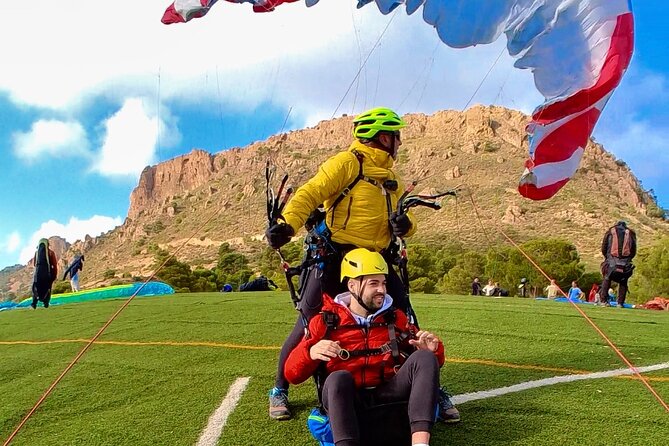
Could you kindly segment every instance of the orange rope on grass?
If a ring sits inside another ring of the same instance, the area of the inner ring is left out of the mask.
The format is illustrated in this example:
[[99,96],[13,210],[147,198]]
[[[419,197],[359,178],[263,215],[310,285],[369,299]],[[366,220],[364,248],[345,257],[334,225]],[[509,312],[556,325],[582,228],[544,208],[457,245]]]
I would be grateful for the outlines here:
[[[566,297],[569,302],[586,320],[593,328],[606,342],[629,368],[630,368],[636,377],[641,381],[664,408],[669,413],[669,407],[666,403],[650,384],[646,378],[642,376],[638,369],[630,362],[622,352],[597,325],[586,313],[573,302],[569,300],[567,294],[558,286],[559,291]],[[516,248],[517,248],[540,273],[551,282],[552,278],[515,242],[500,228],[498,228],[499,232]]]
[[[176,341],[115,341],[111,340],[105,341],[96,340],[94,344],[103,345],[134,346],[178,346],[201,347],[216,347],[232,349],[251,350],[280,350],[282,346],[261,346],[214,342],[202,341],[184,341],[180,342]],[[61,339],[57,340],[30,341],[28,340],[6,341],[0,341],[0,345],[37,345],[67,343],[89,343],[90,339]]]
[[[587,314],[573,302],[569,300],[567,294],[558,286],[559,291],[566,297],[568,301],[586,320],[593,328],[606,342],[629,368],[634,374],[645,386],[663,407],[669,413],[669,406],[655,390],[650,384],[646,378],[642,376],[638,369],[630,362],[622,352],[595,323]],[[521,253],[545,278],[551,281],[552,279],[525,251],[502,230],[501,227],[497,227],[498,231],[504,236],[509,243],[521,252]],[[480,225],[483,228],[473,196],[470,191],[470,198]]]

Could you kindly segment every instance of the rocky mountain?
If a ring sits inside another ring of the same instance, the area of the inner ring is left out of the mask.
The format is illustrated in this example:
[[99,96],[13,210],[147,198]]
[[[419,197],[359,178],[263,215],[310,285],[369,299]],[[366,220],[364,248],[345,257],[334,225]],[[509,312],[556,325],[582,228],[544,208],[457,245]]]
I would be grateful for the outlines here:
[[[515,189],[527,152],[525,128],[529,118],[520,112],[494,106],[476,106],[464,112],[440,111],[433,115],[411,114],[404,116],[409,125],[403,132],[403,143],[396,166],[405,181],[419,180],[416,191],[440,191],[461,185],[462,191],[457,199],[446,199],[440,211],[417,209],[419,228],[414,240],[434,243],[455,242],[482,249],[505,241],[502,231],[519,243],[535,238],[560,237],[573,242],[590,268],[594,270],[599,262],[599,246],[604,230],[619,219],[626,219],[636,231],[641,245],[669,230],[668,222],[656,217],[657,205],[623,161],[616,158],[594,141],[588,145],[580,168],[571,182],[551,200],[535,202],[522,198]],[[242,148],[234,148],[213,154],[196,149],[187,154],[144,169],[137,186],[131,194],[128,215],[123,225],[102,236],[78,242],[68,248],[61,258],[71,259],[76,252],[85,252],[87,262],[80,280],[88,287],[108,283],[111,277],[149,276],[153,261],[146,249],[153,242],[176,254],[177,258],[194,266],[212,267],[220,243],[227,242],[243,251],[257,250],[263,246],[262,235],[266,226],[264,168],[269,158],[277,168],[276,178],[289,173],[289,184],[298,186],[315,173],[321,161],[350,145],[352,117],[343,116],[306,129],[280,134]],[[14,293],[25,289],[27,285],[14,277],[26,274],[20,269],[4,275],[12,280]],[[7,288],[0,275],[0,288],[5,296]]]

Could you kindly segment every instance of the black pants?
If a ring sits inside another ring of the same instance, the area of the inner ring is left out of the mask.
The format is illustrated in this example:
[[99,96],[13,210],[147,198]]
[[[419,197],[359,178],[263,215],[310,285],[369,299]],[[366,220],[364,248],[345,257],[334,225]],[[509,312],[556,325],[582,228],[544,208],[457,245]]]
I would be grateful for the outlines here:
[[619,283],[619,287],[617,301],[618,305],[624,305],[628,288],[627,283],[633,272],[634,267],[629,260],[627,261],[614,258],[607,258],[601,265],[601,270],[603,277],[600,292],[600,296],[606,296],[605,303],[609,303],[608,292],[612,282]]
[[44,307],[48,308],[51,297],[51,290],[52,282],[34,282],[32,288],[33,295],[32,296],[32,303],[31,305],[34,309],[37,305],[38,300],[39,301],[43,302]]
[[[314,265],[301,277],[300,290],[301,299],[299,307],[307,322],[321,311],[322,304],[322,296],[324,292],[334,298],[337,294],[348,291],[340,279],[340,261],[330,261],[323,270]],[[290,353],[299,343],[306,331],[301,316],[299,316],[291,332],[284,342],[279,356],[275,386],[284,389],[288,389],[289,384],[285,377],[284,372],[285,363]],[[387,281],[387,293],[393,298],[394,306],[405,312],[409,309],[409,305],[405,289],[396,271],[390,266]]]
[[628,288],[627,284],[629,277],[619,275],[615,273],[605,276],[602,283],[600,292],[602,296],[606,296],[606,302],[608,302],[608,291],[611,285],[611,282],[616,282],[619,284],[617,301],[618,305],[624,305]]
[[[339,446],[370,445],[374,444],[395,445],[410,445],[410,433],[425,431],[429,432],[434,424],[439,384],[439,366],[435,356],[431,351],[421,350],[412,353],[393,378],[374,389],[356,389],[353,377],[350,372],[342,370],[334,372],[326,378],[323,388],[323,405],[329,416],[335,443]],[[387,417],[385,423],[369,422],[369,411],[374,410],[391,410],[392,403],[407,403],[400,406],[395,405],[394,409],[402,409],[404,417],[390,421]],[[386,431],[391,430],[390,434],[383,439],[375,426]]]

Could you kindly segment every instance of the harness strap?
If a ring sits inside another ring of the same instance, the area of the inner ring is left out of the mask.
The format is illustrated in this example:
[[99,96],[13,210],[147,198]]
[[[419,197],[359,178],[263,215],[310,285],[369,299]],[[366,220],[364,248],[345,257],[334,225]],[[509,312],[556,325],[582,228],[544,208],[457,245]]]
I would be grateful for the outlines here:
[[619,254],[618,237],[616,229],[614,227],[610,229],[611,239],[611,244],[609,248],[609,250],[610,254],[614,257],[619,257]]
[[629,257],[631,253],[631,246],[630,233],[629,229],[626,229],[625,231],[623,243],[622,248],[622,256],[625,257]]
[[339,354],[339,358],[343,360],[347,360],[352,357],[382,355],[393,351],[390,341],[377,348],[352,350],[341,349]]
[[326,332],[323,338],[327,338],[333,330],[354,329],[368,329],[382,327],[388,327],[389,341],[377,348],[349,350],[342,349],[339,356],[341,360],[346,360],[352,357],[381,355],[391,353],[395,363],[399,365],[400,359],[399,343],[412,335],[408,332],[401,332],[398,339],[395,322],[396,318],[395,308],[391,307],[391,309],[384,314],[384,322],[372,322],[368,325],[358,324],[339,324],[340,320],[336,313],[328,311],[321,311],[323,321],[326,326]]

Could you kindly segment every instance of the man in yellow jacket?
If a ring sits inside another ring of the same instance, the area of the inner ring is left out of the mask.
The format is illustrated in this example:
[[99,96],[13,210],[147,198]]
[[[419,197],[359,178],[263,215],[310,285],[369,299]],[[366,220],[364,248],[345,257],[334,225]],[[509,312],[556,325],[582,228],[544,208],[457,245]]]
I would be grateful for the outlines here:
[[[321,310],[323,292],[333,297],[345,290],[340,280],[340,265],[344,255],[355,248],[363,248],[382,253],[389,265],[395,263],[389,248],[392,238],[410,236],[416,231],[416,224],[408,213],[396,213],[398,201],[404,191],[404,186],[392,168],[401,145],[400,130],[407,125],[394,111],[386,108],[374,108],[354,118],[353,136],[356,138],[348,149],[335,155],[324,162],[315,176],[298,189],[282,213],[283,218],[267,230],[266,235],[269,245],[276,250],[289,242],[299,228],[304,226],[312,212],[320,206],[325,210],[324,221],[320,221],[320,227],[328,236],[328,245],[333,250],[325,263],[312,265],[301,277],[300,290],[300,310],[308,321]],[[299,317],[293,330],[285,341],[280,354],[275,386],[270,392],[270,417],[279,420],[289,419],[291,415],[288,409],[288,382],[284,375],[284,365],[289,354],[298,344],[304,333],[303,321]],[[393,306],[409,314],[409,304],[405,289],[396,271],[391,267],[387,279],[388,294],[393,298]],[[454,407],[449,413],[459,416]]]
[[[403,191],[402,183],[392,169],[401,142],[399,130],[406,126],[405,122],[389,109],[377,108],[358,116],[354,121],[354,134],[357,138],[347,150],[339,153],[324,162],[315,176],[299,188],[284,210],[283,215],[285,222],[277,224],[268,230],[268,241],[272,247],[277,248],[288,242],[298,228],[303,227],[310,213],[322,204],[326,211],[326,223],[332,234],[331,241],[344,245],[351,245],[379,252],[388,248],[392,237],[391,228],[397,237],[411,235],[416,228],[408,215],[394,216],[389,225],[389,217],[396,207],[398,199]],[[347,193],[347,189],[360,176],[362,166],[362,176]]]

